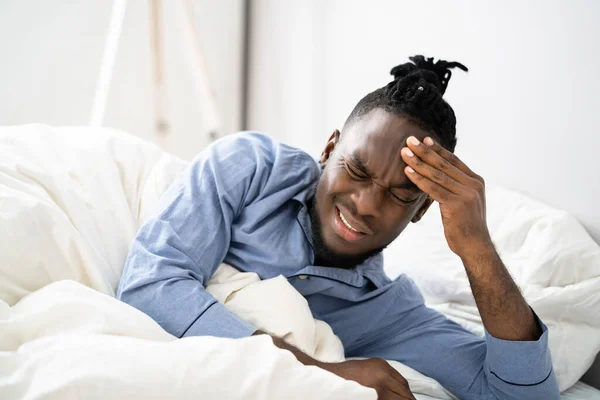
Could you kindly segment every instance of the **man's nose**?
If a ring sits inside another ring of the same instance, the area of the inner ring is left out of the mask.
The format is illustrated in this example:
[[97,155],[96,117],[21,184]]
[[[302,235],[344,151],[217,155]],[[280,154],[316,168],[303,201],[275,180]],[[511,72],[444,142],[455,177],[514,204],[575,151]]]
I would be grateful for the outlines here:
[[385,192],[385,189],[373,183],[368,184],[353,193],[352,199],[355,205],[358,215],[362,217],[366,217],[379,218],[381,214]]

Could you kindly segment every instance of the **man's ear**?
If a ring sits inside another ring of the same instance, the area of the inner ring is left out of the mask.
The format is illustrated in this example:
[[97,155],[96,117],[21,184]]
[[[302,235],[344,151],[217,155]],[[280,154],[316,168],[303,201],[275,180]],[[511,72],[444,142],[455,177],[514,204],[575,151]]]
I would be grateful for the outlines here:
[[427,198],[423,204],[421,206],[415,215],[411,220],[411,222],[416,223],[421,220],[421,219],[427,211],[433,202],[434,201],[431,197],[427,196]]
[[319,161],[321,168],[324,168],[328,161],[336,146],[339,142],[340,136],[340,131],[336,129],[329,138],[326,146],[322,153]]

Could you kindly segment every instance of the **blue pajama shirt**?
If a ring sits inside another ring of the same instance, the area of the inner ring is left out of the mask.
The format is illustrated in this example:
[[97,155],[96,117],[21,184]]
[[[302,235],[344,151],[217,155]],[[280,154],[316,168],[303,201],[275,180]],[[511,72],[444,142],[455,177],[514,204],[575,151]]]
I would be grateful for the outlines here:
[[161,199],[157,214],[143,224],[132,245],[118,289],[118,298],[153,317],[167,332],[179,337],[206,335],[235,338],[247,337],[256,331],[255,327],[229,311],[205,290],[205,285],[221,263],[226,263],[244,272],[256,272],[263,280],[282,275],[306,298],[315,317],[328,323],[343,343],[347,357],[375,357],[399,361],[435,379],[460,399],[559,399],[559,394],[548,347],[548,328],[539,320],[543,333],[537,341],[517,342],[498,339],[487,333],[483,339],[467,331],[441,314],[425,306],[423,297],[414,282],[404,274],[392,281],[383,271],[383,257],[380,253],[352,270],[314,265],[311,225],[307,204],[314,194],[321,170],[316,161],[303,151],[277,142],[266,135],[254,132],[243,132],[219,140],[197,156]]

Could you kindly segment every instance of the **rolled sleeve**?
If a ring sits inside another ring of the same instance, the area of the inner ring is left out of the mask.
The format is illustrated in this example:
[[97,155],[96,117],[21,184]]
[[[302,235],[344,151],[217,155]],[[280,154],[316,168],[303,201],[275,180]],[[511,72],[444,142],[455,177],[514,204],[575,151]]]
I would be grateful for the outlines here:
[[548,329],[544,323],[534,314],[536,321],[541,328],[542,334],[538,340],[534,341],[511,341],[499,339],[493,336],[486,330],[485,334],[487,346],[486,368],[490,375],[508,384],[526,386],[541,384],[552,375],[552,364],[551,355],[548,346]]

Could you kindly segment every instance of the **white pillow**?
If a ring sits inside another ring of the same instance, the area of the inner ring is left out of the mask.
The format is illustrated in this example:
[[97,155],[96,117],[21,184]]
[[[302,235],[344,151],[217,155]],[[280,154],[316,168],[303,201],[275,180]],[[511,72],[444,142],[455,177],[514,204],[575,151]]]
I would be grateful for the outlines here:
[[109,129],[87,128],[55,128],[37,124],[12,127],[0,127],[0,256],[0,299],[11,305],[26,295],[58,280],[70,279],[107,294],[114,294],[131,243],[140,225],[154,206],[158,198],[184,167],[184,162],[149,143],[125,133]]

